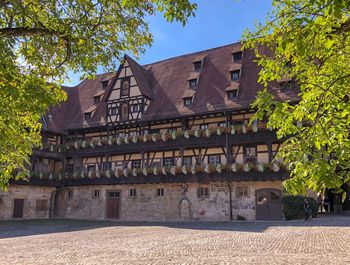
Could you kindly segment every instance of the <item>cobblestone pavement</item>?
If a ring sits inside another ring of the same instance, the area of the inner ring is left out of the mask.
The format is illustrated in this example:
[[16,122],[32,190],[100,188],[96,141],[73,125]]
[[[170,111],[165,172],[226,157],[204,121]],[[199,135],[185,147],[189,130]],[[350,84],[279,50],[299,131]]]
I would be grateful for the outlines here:
[[350,264],[350,217],[334,217],[317,218],[307,222],[301,221],[277,222],[242,222],[220,223],[123,223],[62,220],[51,220],[0,222],[0,264],[133,264],[284,264]]

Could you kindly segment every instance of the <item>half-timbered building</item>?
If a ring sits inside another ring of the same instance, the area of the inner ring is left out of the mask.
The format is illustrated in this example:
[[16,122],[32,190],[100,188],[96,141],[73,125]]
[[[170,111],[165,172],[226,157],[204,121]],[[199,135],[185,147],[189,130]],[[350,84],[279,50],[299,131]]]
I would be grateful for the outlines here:
[[[162,220],[212,220],[217,221],[253,219],[282,219],[281,203],[282,181],[288,177],[288,173],[274,158],[280,144],[274,132],[265,126],[264,122],[249,122],[253,112],[251,104],[261,87],[257,82],[259,69],[252,51],[241,49],[240,42],[141,66],[126,54],[117,72],[98,75],[95,80],[85,80],[75,87],[62,87],[68,95],[67,101],[51,109],[43,119],[42,146],[34,150],[27,180],[13,181],[8,192],[0,194],[0,219],[57,217],[87,219],[108,219],[145,221]],[[296,91],[289,79],[269,84],[269,89],[279,100],[296,100]]]

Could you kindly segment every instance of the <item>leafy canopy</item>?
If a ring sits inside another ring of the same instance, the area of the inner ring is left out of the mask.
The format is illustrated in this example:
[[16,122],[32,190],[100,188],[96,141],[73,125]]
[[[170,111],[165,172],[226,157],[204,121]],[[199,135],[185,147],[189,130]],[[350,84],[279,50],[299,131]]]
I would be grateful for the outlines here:
[[[268,118],[268,125],[277,130],[278,138],[288,137],[279,152],[279,156],[291,169],[291,178],[285,182],[285,187],[292,193],[305,193],[307,187],[316,191],[328,188],[345,191],[350,195],[349,187],[346,183],[350,180],[350,142],[349,138],[350,122],[350,38],[350,1],[338,0],[273,0],[273,10],[264,23],[257,23],[254,30],[248,30],[244,35],[244,47],[254,49],[262,68],[259,75],[259,82],[265,85],[265,89],[261,91],[253,105],[257,110],[256,119]],[[288,77],[296,81],[300,90],[298,102],[280,102],[269,92],[269,83],[274,80],[279,80]],[[269,55],[264,53],[262,47],[268,47]]]
[[24,177],[26,173],[25,168],[28,163],[32,148],[40,144],[41,125],[39,120],[49,107],[65,100],[66,96],[57,84],[62,83],[67,76],[67,71],[84,72],[88,76],[92,76],[97,70],[98,65],[107,70],[115,69],[124,52],[132,53],[136,56],[144,51],[152,42],[152,36],[149,31],[146,16],[153,15],[157,12],[162,12],[166,20],[170,22],[175,20],[185,25],[189,16],[193,16],[197,5],[186,0],[72,0],[0,0],[0,178],[0,187],[6,188],[9,180],[15,174],[17,178]]

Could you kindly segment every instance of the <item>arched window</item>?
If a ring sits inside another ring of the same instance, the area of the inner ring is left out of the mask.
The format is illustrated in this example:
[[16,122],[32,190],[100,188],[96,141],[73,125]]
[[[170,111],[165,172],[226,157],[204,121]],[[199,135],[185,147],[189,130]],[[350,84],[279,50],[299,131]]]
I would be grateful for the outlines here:
[[121,96],[128,96],[129,94],[130,84],[128,79],[124,79],[122,83],[121,92]]
[[128,120],[129,116],[129,107],[127,103],[123,103],[121,106],[121,120]]

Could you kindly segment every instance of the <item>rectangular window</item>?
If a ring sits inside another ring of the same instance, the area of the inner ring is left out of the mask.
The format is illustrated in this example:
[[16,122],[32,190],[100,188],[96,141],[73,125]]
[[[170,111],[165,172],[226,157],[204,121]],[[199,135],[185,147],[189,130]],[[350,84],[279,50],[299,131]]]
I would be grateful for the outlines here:
[[107,170],[111,169],[111,162],[102,162],[102,170]]
[[164,195],[164,189],[162,188],[158,188],[156,194],[156,196],[161,197],[165,196]]
[[124,78],[123,80],[122,78],[121,85],[121,90],[120,95],[123,96],[128,96],[129,94],[130,87],[130,83],[129,78]]
[[231,80],[234,81],[238,80],[240,76],[240,70],[234,70],[236,71],[232,71],[231,74]]
[[174,159],[172,158],[164,158],[163,162],[163,166],[166,167],[170,167],[174,165]]
[[188,106],[186,107],[191,106],[192,102],[192,98],[185,98],[184,101],[184,106]]
[[193,62],[194,70],[199,71],[197,70],[201,70],[202,66],[202,61],[196,61],[198,62]]
[[228,91],[227,96],[228,94],[228,99],[232,100],[237,98],[238,92],[238,90],[231,90],[233,91]]
[[209,198],[209,188],[207,187],[202,187],[198,188],[197,192],[197,196],[200,198]]
[[170,128],[166,131],[168,131],[169,134],[170,132],[170,134],[177,131],[177,128]]
[[189,80],[189,87],[192,88],[197,86],[197,79],[193,79]]
[[112,192],[108,192],[108,197],[111,198],[119,198],[120,196],[120,192],[118,191],[114,191]]
[[102,87],[105,88],[108,86],[109,81],[107,80],[103,81],[102,82]]
[[131,168],[133,169],[137,168],[141,168],[141,160],[132,160],[131,163]]
[[129,197],[136,197],[137,196],[136,189],[130,189],[129,192]]
[[200,129],[204,130],[208,129],[208,124],[200,124]]
[[88,113],[84,113],[84,119],[86,120],[90,119],[92,115],[91,112],[86,112]]
[[256,159],[257,153],[256,147],[246,147],[245,150],[245,162],[248,163],[256,163]]
[[68,192],[68,199],[74,198],[73,197],[73,192],[74,191],[70,190]]
[[117,108],[116,107],[112,107],[111,109],[110,107],[110,115],[115,116],[113,115],[117,115]]
[[232,56],[233,62],[235,62],[240,61],[242,58],[242,51],[237,52],[233,53],[232,52]]
[[183,157],[183,165],[188,167],[192,166],[192,157]]
[[96,96],[95,98],[94,96],[94,104],[99,104],[100,102],[100,96]]
[[139,105],[137,104],[133,104],[132,107],[132,112],[136,113],[139,112]]
[[87,169],[88,173],[90,171],[95,171],[95,164],[88,164]]
[[98,189],[97,189],[93,190],[93,192],[92,197],[95,198],[99,198],[100,196],[100,190]]
[[208,158],[208,164],[211,165],[215,166],[221,163],[221,156],[219,155],[209,155]]
[[236,198],[249,197],[249,187],[247,186],[238,186],[236,189]]
[[218,127],[226,127],[226,122],[219,122],[218,125]]

